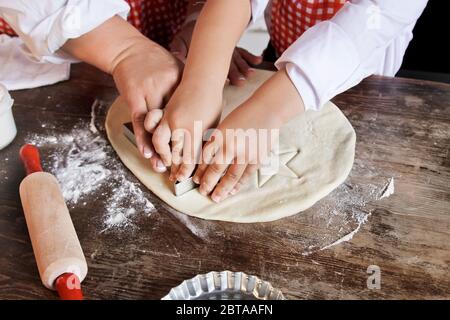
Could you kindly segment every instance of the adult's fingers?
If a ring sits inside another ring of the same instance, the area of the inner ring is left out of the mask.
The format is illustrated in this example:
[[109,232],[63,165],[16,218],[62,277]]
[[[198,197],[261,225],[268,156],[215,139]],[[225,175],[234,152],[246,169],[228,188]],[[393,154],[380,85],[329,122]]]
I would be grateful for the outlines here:
[[144,123],[147,112],[146,104],[144,98],[135,98],[135,99],[127,101],[131,110],[131,116],[133,128],[135,134],[136,142],[139,151],[146,159],[150,158],[154,154],[154,150],[152,146],[150,135],[146,131],[144,127]]
[[246,79],[244,75],[240,72],[233,58],[230,65],[230,67],[228,77],[232,86],[233,85],[239,86],[244,84]]
[[238,53],[237,53],[233,56],[233,60],[240,72],[240,73],[246,77],[247,77],[251,74],[253,70],[252,68],[246,60]]
[[[147,110],[156,109],[160,109],[164,107],[165,103],[165,96],[164,92],[156,92],[154,88],[150,86],[146,90],[146,99],[145,97],[146,102]],[[166,89],[169,90],[169,88]]]
[[165,166],[167,167],[171,166],[171,150],[170,146],[171,136],[171,131],[167,123],[163,120],[155,130],[152,138],[152,142],[155,150],[159,155]]
[[218,202],[222,201],[228,197],[230,191],[235,187],[236,183],[240,180],[246,169],[247,165],[245,164],[240,164],[234,163],[228,167],[227,171],[215,188],[213,192],[211,197],[213,201]]
[[263,62],[263,57],[261,56],[254,55],[245,49],[243,48],[237,48],[237,50],[242,58],[249,63],[253,65],[258,65]]
[[150,161],[152,167],[155,172],[160,173],[166,172],[167,170],[166,166],[164,164],[158,154],[155,153],[151,159]]
[[244,172],[239,180],[234,186],[229,193],[232,195],[234,195],[240,191],[242,187],[246,185],[250,179],[253,174],[255,173],[258,168],[258,166],[254,164],[251,164],[247,166]]
[[164,108],[167,103],[170,99],[177,87],[177,85],[181,79],[181,75],[182,71],[183,63],[175,59],[177,61],[179,72],[165,73],[160,74],[156,75],[151,75],[146,79],[144,83],[145,89],[145,97],[146,105],[148,110],[156,109],[160,109]]
[[144,127],[148,132],[153,133],[156,128],[160,122],[163,116],[163,109],[151,109],[146,115],[144,123]]

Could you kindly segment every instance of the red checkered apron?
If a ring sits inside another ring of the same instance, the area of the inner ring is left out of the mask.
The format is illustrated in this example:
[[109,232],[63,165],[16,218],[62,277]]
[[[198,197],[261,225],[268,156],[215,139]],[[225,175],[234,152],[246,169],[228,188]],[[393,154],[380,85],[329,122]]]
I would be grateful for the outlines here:
[[304,33],[309,28],[322,21],[331,19],[335,14],[344,4],[347,0],[272,0],[271,15],[270,21],[271,23],[270,30],[271,42],[279,56]]
[[1,17],[0,20],[0,34],[7,34],[13,36],[17,35],[15,33],[7,23]]
[[[186,18],[188,0],[126,0],[129,4],[131,8],[130,13],[128,17],[128,21],[145,35],[160,44],[167,47],[175,34],[179,31]],[[6,22],[0,18],[0,34],[5,33],[12,36],[16,35]]]
[[127,0],[130,5],[131,9],[128,21],[132,24],[145,35],[151,39],[166,47],[168,47],[174,36],[180,29],[186,18],[188,3],[189,0]]

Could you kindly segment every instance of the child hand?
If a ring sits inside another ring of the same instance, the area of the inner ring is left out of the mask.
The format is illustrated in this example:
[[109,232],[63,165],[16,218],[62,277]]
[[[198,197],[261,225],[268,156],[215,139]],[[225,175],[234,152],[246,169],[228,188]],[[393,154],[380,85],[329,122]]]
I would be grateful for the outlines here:
[[[220,117],[222,109],[222,90],[211,90],[206,86],[199,87],[188,85],[181,83],[174,93],[166,107],[162,118],[154,132],[152,141],[155,149],[165,166],[171,166],[170,180],[174,181],[176,180],[181,181],[190,177],[195,168],[203,141],[203,132],[214,126]],[[153,113],[149,113],[152,123],[158,123],[158,115],[152,117]],[[195,125],[201,125],[200,130],[194,130]]]
[[[138,37],[134,43],[125,50],[115,59],[112,73],[119,92],[126,101],[131,111],[132,121],[137,145],[139,150],[145,158],[151,158],[152,168],[158,172],[164,172],[166,169],[159,157],[155,152],[151,140],[151,135],[145,127],[154,127],[151,117],[146,117],[149,111],[162,108],[173,92],[180,79],[182,67],[182,63],[166,50],[155,43],[143,37]],[[161,113],[158,109],[154,114]]]
[[[261,56],[257,56],[242,48],[236,47],[233,54],[228,74],[228,78],[231,84],[238,86],[245,84],[245,80],[254,72],[252,65],[259,65],[263,59]],[[195,20],[184,26],[181,31],[176,34],[170,45],[170,51],[179,59],[185,63],[195,24]]]
[[226,199],[230,194],[235,195],[264,161],[268,159],[270,152],[278,143],[278,129],[285,123],[304,110],[303,101],[288,76],[285,70],[280,70],[260,87],[251,98],[237,108],[227,116],[212,135],[212,139],[204,146],[202,154],[202,161],[194,175],[193,180],[200,185],[199,192],[206,196],[212,192],[211,199],[216,202]]
[[236,194],[258,168],[262,161],[268,158],[272,146],[278,139],[278,129],[281,124],[278,120],[276,113],[262,113],[261,106],[249,104],[243,104],[228,115],[214,132],[211,140],[203,147],[202,161],[195,173],[193,180],[200,185],[199,189],[200,193],[206,196],[212,192],[211,199],[217,203],[225,199],[231,194]]

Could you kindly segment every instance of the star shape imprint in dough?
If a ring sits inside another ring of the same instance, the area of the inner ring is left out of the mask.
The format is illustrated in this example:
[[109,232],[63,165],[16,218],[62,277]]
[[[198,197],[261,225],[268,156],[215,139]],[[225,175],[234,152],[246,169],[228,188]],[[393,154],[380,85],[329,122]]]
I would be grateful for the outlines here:
[[299,151],[292,149],[287,149],[289,150],[272,151],[272,154],[267,164],[263,165],[258,171],[258,187],[260,188],[269,181],[272,177],[276,175],[297,179],[299,178],[297,174],[290,169],[287,165],[295,156],[299,154]]

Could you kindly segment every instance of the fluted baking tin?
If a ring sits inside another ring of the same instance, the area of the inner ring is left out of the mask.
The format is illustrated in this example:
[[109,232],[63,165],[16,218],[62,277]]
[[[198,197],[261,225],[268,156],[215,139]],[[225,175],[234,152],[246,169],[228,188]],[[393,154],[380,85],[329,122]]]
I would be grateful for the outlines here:
[[229,271],[217,272],[213,271],[206,274],[198,275],[191,279],[183,281],[180,285],[172,289],[162,300],[286,300],[280,290],[273,288],[269,282],[262,280],[255,276],[249,275],[242,272],[233,272]]

